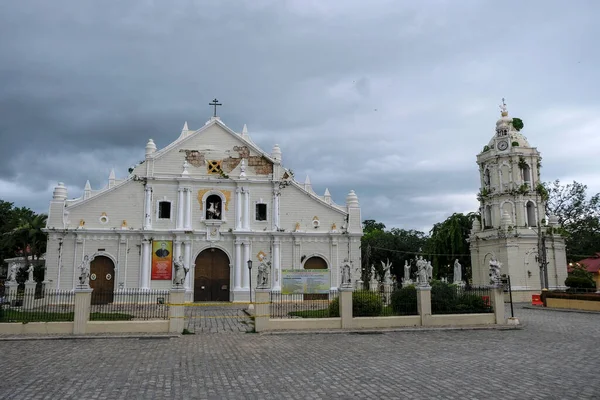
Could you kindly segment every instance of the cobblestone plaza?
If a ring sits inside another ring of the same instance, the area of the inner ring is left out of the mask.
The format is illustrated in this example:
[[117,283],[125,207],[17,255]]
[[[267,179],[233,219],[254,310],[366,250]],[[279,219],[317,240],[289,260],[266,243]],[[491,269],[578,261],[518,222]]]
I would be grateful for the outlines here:
[[600,314],[563,312],[517,308],[516,312],[524,327],[518,330],[441,330],[368,333],[258,335],[234,329],[172,338],[132,338],[0,341],[2,371],[0,399],[140,399],[163,398],[192,399],[288,399],[376,398],[523,399],[591,399],[600,397],[600,382],[597,377],[600,360]]

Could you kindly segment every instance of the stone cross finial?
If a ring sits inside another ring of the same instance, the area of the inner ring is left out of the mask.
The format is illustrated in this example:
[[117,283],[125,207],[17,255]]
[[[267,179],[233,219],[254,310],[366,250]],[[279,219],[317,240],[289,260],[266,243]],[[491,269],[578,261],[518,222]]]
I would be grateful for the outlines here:
[[502,105],[499,106],[501,110],[502,114],[508,113],[507,112],[507,107],[505,102],[505,98],[502,98]]

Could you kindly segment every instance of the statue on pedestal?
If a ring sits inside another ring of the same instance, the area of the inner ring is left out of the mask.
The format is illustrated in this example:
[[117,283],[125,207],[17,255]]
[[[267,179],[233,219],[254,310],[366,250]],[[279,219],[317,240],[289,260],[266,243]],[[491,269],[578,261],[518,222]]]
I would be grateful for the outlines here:
[[373,263],[371,266],[370,286],[376,286],[378,282],[376,276],[376,269]]
[[8,275],[8,282],[16,282],[17,269],[17,265],[16,263],[12,263]]
[[419,258],[417,261],[417,268],[418,282],[419,286],[423,286],[426,287],[428,286],[428,278],[427,263],[423,258],[422,256],[419,256]]
[[460,264],[458,259],[455,259],[454,266],[454,273],[453,275],[454,283],[458,283],[462,282],[462,273],[461,264]]
[[351,274],[351,263],[346,259],[345,259],[342,266],[341,271],[341,286],[344,287],[352,287]]
[[391,274],[391,268],[392,264],[388,259],[386,263],[385,264],[382,260],[381,262],[383,270],[383,276],[382,283],[390,285],[391,283],[392,285]]
[[498,286],[501,285],[501,275],[500,273],[502,264],[498,261],[496,259],[492,258],[489,263],[490,273],[489,272],[490,278],[490,284],[494,286]]
[[410,270],[411,268],[409,264],[408,260],[405,260],[404,271],[404,281],[406,281],[410,280]]
[[187,267],[183,261],[183,257],[179,255],[179,257],[174,263],[174,267],[175,271],[173,283],[175,287],[179,287],[184,285],[187,274],[189,271],[189,267]]
[[90,264],[91,262],[88,255],[85,255],[82,262],[79,267],[80,274],[79,277],[79,286],[82,287],[89,287],[90,269]]
[[258,270],[257,281],[258,279],[257,288],[264,289],[268,289],[269,287],[269,275],[271,262],[266,262],[264,258],[259,265]]
[[33,276],[34,268],[33,264],[29,264],[28,269],[27,267],[26,271],[28,274],[27,281],[30,282],[34,282]]
[[427,261],[427,277],[428,281],[431,281],[433,278],[432,273],[433,275],[433,268],[431,262],[432,261]]

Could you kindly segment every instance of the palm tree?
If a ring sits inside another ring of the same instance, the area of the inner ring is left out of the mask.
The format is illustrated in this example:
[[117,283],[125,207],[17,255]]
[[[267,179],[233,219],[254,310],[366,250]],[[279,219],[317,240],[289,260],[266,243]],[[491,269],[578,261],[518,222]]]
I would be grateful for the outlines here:
[[[30,265],[34,259],[39,260],[39,257],[45,253],[47,242],[47,235],[41,230],[46,227],[47,214],[36,214],[31,210],[27,208],[15,209],[15,226],[8,234],[17,249],[24,257],[26,266]],[[34,269],[34,277],[38,280],[43,280],[43,268],[37,268],[37,274]]]

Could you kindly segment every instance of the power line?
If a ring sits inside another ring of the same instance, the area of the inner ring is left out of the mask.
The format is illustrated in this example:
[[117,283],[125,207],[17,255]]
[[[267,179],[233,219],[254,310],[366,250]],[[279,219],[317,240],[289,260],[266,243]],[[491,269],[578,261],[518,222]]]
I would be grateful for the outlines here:
[[424,252],[418,252],[406,251],[391,249],[382,248],[373,246],[368,246],[374,249],[375,249],[400,253],[407,254],[421,255],[434,256],[449,256],[453,257],[458,256],[470,256],[470,254],[439,254]]

